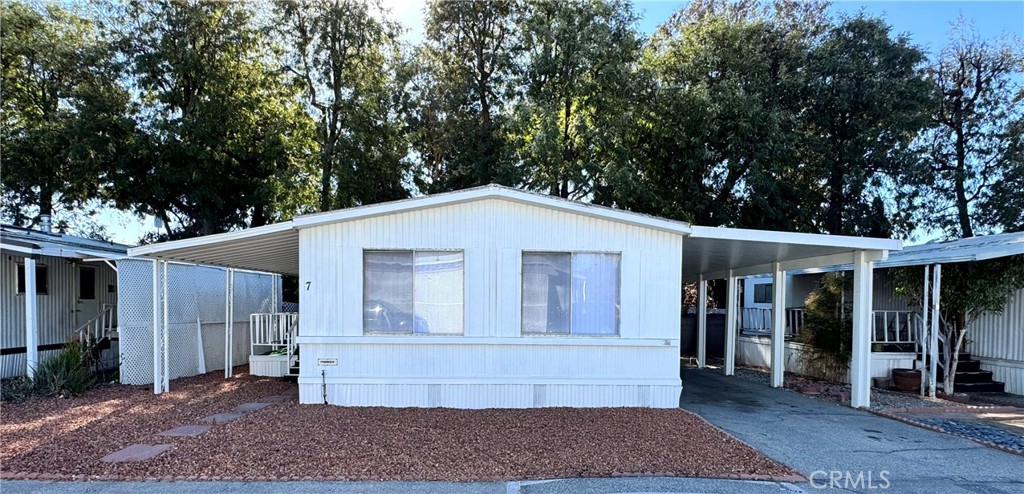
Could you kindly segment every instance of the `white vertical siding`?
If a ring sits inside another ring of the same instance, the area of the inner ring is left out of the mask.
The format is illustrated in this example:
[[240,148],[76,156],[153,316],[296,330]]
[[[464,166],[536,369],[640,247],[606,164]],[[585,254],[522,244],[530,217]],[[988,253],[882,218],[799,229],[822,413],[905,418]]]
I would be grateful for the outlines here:
[[[84,265],[96,268],[97,280],[97,303],[117,303],[117,293],[107,293],[107,285],[116,283],[116,272],[104,263],[86,263],[58,257],[42,256],[37,262],[37,266],[45,266],[47,270],[47,294],[38,294],[38,315],[39,345],[49,345],[65,343],[71,338],[77,328],[76,313],[78,299],[77,284],[77,266]],[[25,294],[17,294],[17,282],[18,266],[24,264],[24,256],[5,254],[0,259],[0,349],[21,348],[25,346]],[[0,379],[25,374],[25,355],[21,353],[0,356]],[[55,352],[40,353],[42,358]]]
[[968,350],[982,362],[982,368],[993,372],[993,379],[1006,383],[1006,392],[1017,394],[1024,394],[1024,289],[1020,289],[1009,297],[1002,313],[986,313],[979,317],[972,323],[967,336],[969,340]]
[[[322,402],[321,380],[326,378],[331,403],[395,406],[454,406],[472,408],[491,406],[677,406],[679,386],[678,358],[680,318],[682,237],[676,234],[499,199],[490,199],[308,228],[300,230],[300,340],[301,348],[300,397],[303,403]],[[462,250],[464,254],[464,333],[460,336],[383,337],[362,336],[362,262],[364,249]],[[621,252],[619,336],[607,346],[587,346],[584,338],[551,336],[521,337],[522,251]],[[338,358],[339,366],[317,367],[318,358]],[[526,339],[552,343],[522,345]]]
[[972,354],[983,357],[1018,361],[1024,363],[1024,288],[1013,294],[1008,300],[1001,314],[993,313],[986,313],[974,320],[969,330],[968,337],[971,341],[969,347]]

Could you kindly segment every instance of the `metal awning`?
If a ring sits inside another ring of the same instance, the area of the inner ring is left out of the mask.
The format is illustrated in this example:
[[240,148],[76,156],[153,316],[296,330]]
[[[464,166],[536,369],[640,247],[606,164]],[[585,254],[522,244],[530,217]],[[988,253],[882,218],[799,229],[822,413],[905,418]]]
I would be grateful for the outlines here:
[[705,279],[720,279],[728,277],[728,270],[732,270],[734,276],[748,276],[771,273],[774,263],[779,263],[782,270],[788,271],[853,262],[853,253],[861,250],[878,251],[877,259],[884,259],[888,251],[897,251],[902,247],[899,240],[744,229],[704,227],[693,226],[691,235],[683,240],[683,277],[685,281],[694,281],[702,273]]

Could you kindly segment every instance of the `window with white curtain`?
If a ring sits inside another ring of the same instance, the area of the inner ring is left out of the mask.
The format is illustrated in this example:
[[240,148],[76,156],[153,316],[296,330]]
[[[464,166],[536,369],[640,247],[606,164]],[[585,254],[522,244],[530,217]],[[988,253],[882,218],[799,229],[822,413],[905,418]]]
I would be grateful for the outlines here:
[[364,251],[364,333],[403,334],[463,334],[464,258],[462,251],[407,251]]
[[522,334],[585,335],[589,336],[618,335],[619,329],[620,295],[620,253],[548,253],[524,252],[522,258]]

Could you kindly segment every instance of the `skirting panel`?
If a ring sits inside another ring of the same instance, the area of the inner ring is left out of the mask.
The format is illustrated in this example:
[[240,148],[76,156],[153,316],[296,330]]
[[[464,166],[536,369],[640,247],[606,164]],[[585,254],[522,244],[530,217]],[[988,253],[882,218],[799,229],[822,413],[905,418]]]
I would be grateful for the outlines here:
[[287,372],[288,368],[288,361],[289,357],[285,355],[278,356],[274,355],[251,355],[249,358],[250,374],[257,376],[280,377],[284,376]]
[[300,403],[307,404],[325,403],[324,392],[326,387],[326,403],[344,406],[422,407],[441,407],[471,409],[494,408],[586,407],[626,407],[675,408],[679,406],[681,385],[608,385],[586,384],[382,384],[308,383],[300,381]]

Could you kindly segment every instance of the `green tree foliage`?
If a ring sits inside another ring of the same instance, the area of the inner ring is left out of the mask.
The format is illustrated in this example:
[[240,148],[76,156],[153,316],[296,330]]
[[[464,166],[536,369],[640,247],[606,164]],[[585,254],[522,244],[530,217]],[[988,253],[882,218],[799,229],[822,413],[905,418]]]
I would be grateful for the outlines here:
[[821,280],[820,287],[809,294],[805,302],[805,318],[800,332],[797,337],[800,342],[810,345],[802,355],[804,367],[813,375],[835,381],[843,381],[849,369],[852,352],[852,299],[848,300],[845,294],[852,290],[852,278],[848,277],[842,272],[826,273]]
[[514,76],[518,70],[520,4],[510,0],[492,0],[454,1],[434,0],[427,4],[425,42],[417,51],[417,70],[406,86],[415,105],[409,116],[410,140],[420,167],[414,181],[420,190],[428,193],[454,190],[491,183],[514,185],[521,181],[520,172],[510,161],[508,143],[508,110]]
[[534,1],[527,4],[522,29],[524,58],[517,85],[526,93],[516,102],[513,125],[518,162],[526,176],[525,187],[562,197],[579,199],[589,197],[608,175],[621,173],[625,166],[626,153],[619,136],[627,132],[636,119],[631,102],[636,86],[636,61],[642,45],[635,28],[637,18],[630,5],[622,1]]
[[933,127],[923,136],[927,165],[921,176],[924,220],[927,226],[943,229],[950,237],[970,237],[981,232],[1021,229],[1024,225],[1024,137],[1024,109],[1019,83],[1024,67],[1024,56],[1019,39],[1008,38],[994,42],[982,41],[969,24],[962,20],[951,31],[952,41],[931,65],[930,71],[934,84]]
[[923,73],[924,54],[903,35],[893,39],[889,27],[881,20],[861,16],[847,19],[829,30],[823,41],[811,51],[808,66],[807,103],[805,141],[802,147],[802,160],[811,170],[811,175],[821,182],[821,200],[826,206],[817,219],[821,229],[832,234],[880,234],[877,204],[868,193],[870,185],[881,186],[880,177],[900,178],[904,170],[910,169],[918,158],[910,144],[927,124],[929,84]]
[[396,77],[398,61],[397,43],[400,27],[388,18],[379,3],[359,0],[293,1],[276,3],[278,28],[283,38],[289,68],[302,88],[306,103],[316,122],[316,141],[319,151],[319,207],[321,211],[406,197],[408,193],[402,185],[406,170],[404,164],[407,151],[398,115],[402,95]]
[[110,47],[93,22],[56,5],[47,5],[36,8],[23,3],[3,2],[0,6],[0,46],[2,50],[0,78],[3,94],[0,104],[0,153],[3,157],[2,206],[4,216],[14,223],[35,223],[28,215],[35,212],[52,215],[61,209],[81,208],[92,198],[102,197],[103,172],[122,158],[121,146],[132,132],[132,123],[123,117],[129,96],[117,83],[117,73]]
[[[309,175],[303,156],[309,153],[310,120],[275,61],[269,37],[254,27],[253,14],[244,3],[156,1],[129,3],[121,14],[125,20],[118,39],[127,62],[132,89],[139,94],[141,108],[133,117],[139,121],[141,133],[134,160],[112,173],[114,196],[119,205],[163,217],[169,236],[190,236],[214,233],[245,225],[256,226],[293,214],[296,200],[305,194],[302,177]],[[171,216],[181,228],[172,232]]]
[[646,101],[633,152],[642,157],[636,167],[648,194],[619,200],[632,208],[707,225],[749,226],[793,230],[809,230],[813,228],[802,206],[811,177],[805,177],[795,155],[808,49],[824,26],[823,4],[788,2],[774,3],[710,1],[694,2],[674,15],[652,38],[643,58],[644,67],[652,73],[657,85]]

